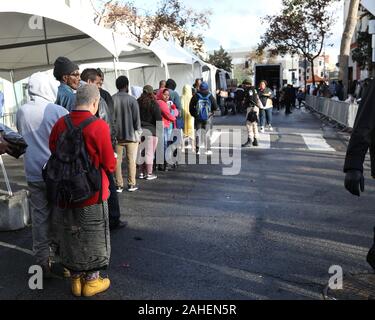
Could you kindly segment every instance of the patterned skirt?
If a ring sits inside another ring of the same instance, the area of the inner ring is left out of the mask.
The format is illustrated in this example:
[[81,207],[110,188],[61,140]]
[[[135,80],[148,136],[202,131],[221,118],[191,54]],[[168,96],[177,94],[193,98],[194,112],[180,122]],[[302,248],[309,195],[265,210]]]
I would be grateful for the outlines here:
[[59,250],[62,265],[73,272],[93,272],[107,269],[110,260],[111,248],[110,243],[109,222],[108,205],[106,201],[99,205],[98,204],[91,206],[78,209],[74,209],[65,211],[62,218],[63,222],[59,232],[60,247]]

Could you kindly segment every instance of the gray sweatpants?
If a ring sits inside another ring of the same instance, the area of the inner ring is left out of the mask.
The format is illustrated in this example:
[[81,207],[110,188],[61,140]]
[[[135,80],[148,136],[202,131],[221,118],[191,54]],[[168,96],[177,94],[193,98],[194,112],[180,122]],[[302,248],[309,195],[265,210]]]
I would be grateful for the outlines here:
[[37,264],[47,264],[50,254],[50,250],[51,234],[50,230],[51,224],[52,208],[49,204],[47,200],[46,187],[44,182],[28,182],[28,185],[30,193],[30,207],[32,224],[33,249]]

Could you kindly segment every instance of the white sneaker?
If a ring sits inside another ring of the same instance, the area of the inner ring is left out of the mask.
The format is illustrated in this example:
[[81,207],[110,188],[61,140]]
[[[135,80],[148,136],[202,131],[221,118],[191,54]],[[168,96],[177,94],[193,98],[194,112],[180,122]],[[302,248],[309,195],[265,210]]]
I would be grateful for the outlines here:
[[205,154],[208,155],[212,155],[213,153],[210,149],[208,152],[207,150]]
[[139,179],[145,179],[145,177],[146,177],[144,173],[140,173],[139,175]]
[[136,186],[129,185],[127,191],[130,192],[134,192],[138,190],[139,188]]
[[117,187],[116,189],[117,193],[122,193],[123,192],[123,188],[121,187]]
[[273,132],[274,130],[272,126],[270,124],[269,129],[269,131]]
[[265,133],[265,131],[264,127],[261,127],[260,129],[260,133]]
[[145,179],[148,181],[150,181],[154,180],[158,178],[157,176],[153,174],[149,174]]

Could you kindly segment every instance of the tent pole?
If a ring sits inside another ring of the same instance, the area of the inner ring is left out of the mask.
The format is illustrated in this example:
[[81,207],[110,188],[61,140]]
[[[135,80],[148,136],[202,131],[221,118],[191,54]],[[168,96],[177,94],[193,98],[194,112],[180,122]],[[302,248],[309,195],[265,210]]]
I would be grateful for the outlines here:
[[131,87],[131,83],[129,70],[126,70],[126,77],[128,78],[129,82],[129,90]]
[[15,89],[14,74],[12,69],[10,72],[10,77],[12,84],[14,94],[17,110],[19,109],[19,104],[17,96],[16,87]]
[[164,80],[168,80],[170,78],[169,69],[168,65],[166,63],[165,66],[165,73],[166,79]]
[[113,62],[114,66],[115,77],[117,80],[118,76],[118,70],[117,65],[118,61],[117,58],[114,58]]
[[142,67],[143,78],[144,84],[145,86],[146,84],[146,80],[145,71],[145,67]]

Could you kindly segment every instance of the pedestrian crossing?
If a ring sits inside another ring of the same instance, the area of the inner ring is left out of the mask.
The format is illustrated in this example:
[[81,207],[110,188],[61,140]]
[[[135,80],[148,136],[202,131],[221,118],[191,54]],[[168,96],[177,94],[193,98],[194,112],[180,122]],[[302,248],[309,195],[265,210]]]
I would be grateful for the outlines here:
[[[327,140],[322,133],[290,132],[286,132],[282,133],[278,132],[259,133],[259,146],[252,149],[269,150],[291,150],[306,151],[325,152],[329,153],[336,152],[336,150]],[[234,133],[233,135],[234,130],[218,130],[213,132],[212,139],[212,150],[229,149],[241,149],[241,144],[244,142],[233,141]]]

